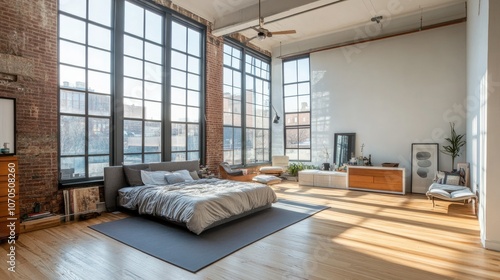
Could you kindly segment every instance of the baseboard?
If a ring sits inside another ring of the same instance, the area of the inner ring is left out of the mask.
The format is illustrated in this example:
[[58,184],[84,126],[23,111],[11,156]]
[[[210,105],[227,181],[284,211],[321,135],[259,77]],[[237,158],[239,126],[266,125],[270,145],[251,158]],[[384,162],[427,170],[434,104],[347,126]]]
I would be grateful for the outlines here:
[[487,249],[496,251],[500,251],[500,241],[492,240],[484,240],[484,239],[482,240],[483,246]]

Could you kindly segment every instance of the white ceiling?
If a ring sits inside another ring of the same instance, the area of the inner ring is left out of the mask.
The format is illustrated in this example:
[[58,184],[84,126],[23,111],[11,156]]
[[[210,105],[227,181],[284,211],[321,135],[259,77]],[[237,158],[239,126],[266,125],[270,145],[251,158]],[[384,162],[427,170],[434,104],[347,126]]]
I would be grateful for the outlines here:
[[[276,35],[261,41],[256,38],[250,42],[269,51],[281,44],[285,44],[333,34],[355,29],[362,30],[367,36],[375,35],[379,36],[412,30],[427,26],[464,18],[466,17],[466,0],[263,0],[261,4],[261,14],[265,22],[264,27],[272,32],[276,31],[293,29],[297,31],[296,34],[284,35]],[[214,23],[213,35],[220,36],[238,32],[249,38],[255,37],[257,31],[250,27],[258,27],[259,4],[257,0],[172,0],[172,2]],[[383,16],[379,24],[370,19],[376,16]],[[342,43],[338,41],[331,44]]]

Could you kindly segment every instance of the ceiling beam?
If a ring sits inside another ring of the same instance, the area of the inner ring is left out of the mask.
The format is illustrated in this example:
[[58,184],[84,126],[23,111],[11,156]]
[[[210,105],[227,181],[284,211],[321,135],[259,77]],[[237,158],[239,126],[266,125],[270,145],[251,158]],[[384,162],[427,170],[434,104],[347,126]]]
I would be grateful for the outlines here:
[[[261,15],[264,19],[264,23],[268,23],[316,9],[341,2],[346,1],[347,0],[274,0],[272,1],[263,1],[261,4]],[[223,15],[215,19],[214,24],[214,29],[212,34],[216,36],[221,36],[242,31],[258,25],[259,21],[259,4],[257,3],[251,6],[247,7],[235,12]]]

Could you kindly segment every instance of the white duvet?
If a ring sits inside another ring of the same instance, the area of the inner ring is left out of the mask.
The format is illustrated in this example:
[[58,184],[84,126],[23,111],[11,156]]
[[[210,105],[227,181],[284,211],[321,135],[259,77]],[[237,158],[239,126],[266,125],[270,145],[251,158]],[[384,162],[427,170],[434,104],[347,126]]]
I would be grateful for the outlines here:
[[161,186],[154,186],[150,185],[126,188],[120,191],[119,202],[121,206],[132,210],[136,210],[141,214],[145,214],[164,217],[168,220],[185,224],[189,230],[198,234],[214,223],[227,218],[276,202],[277,198],[275,193],[268,185],[215,179],[201,179],[193,181]]

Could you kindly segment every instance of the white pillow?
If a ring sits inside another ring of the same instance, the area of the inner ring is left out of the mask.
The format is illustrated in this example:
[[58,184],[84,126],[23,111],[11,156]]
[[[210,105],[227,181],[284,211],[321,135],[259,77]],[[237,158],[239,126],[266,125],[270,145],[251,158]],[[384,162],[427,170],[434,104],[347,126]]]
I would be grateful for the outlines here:
[[165,179],[165,175],[171,173],[167,171],[149,171],[141,170],[141,179],[145,186],[146,185],[166,185],[167,181]]
[[189,171],[187,170],[179,170],[171,173],[175,174],[179,174],[184,180],[185,181],[194,181]]

